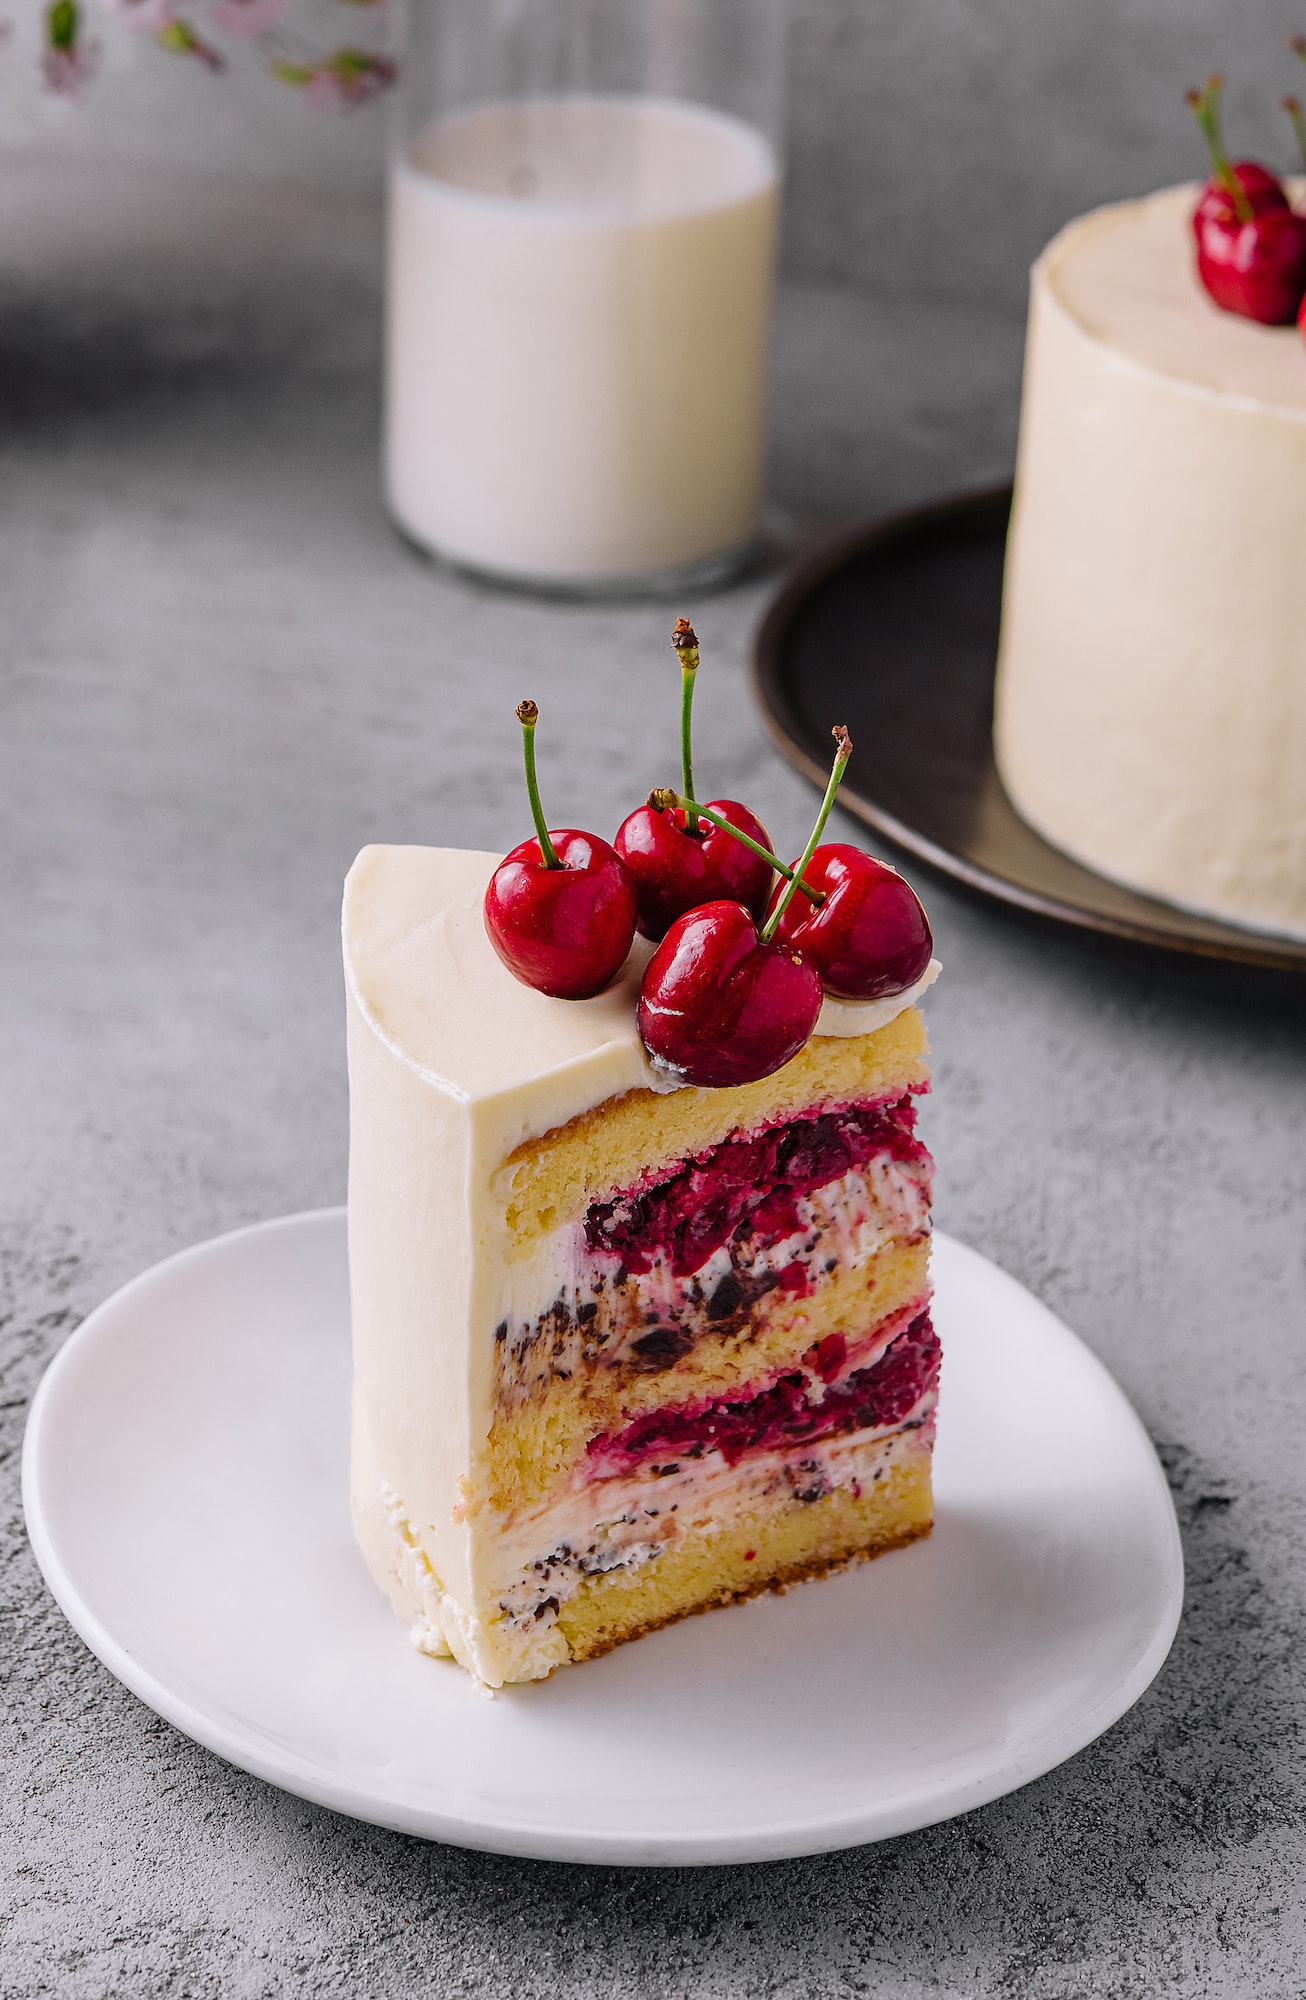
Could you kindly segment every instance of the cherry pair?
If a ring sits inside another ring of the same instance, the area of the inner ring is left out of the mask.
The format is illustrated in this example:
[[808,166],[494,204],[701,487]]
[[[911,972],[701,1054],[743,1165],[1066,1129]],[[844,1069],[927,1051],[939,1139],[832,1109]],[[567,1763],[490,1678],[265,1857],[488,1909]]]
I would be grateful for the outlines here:
[[[574,829],[548,830],[540,801],[533,749],[538,706],[529,699],[519,704],[527,788],[536,834],[513,849],[494,871],[483,902],[486,931],[499,957],[520,981],[553,998],[590,998],[608,986],[628,957],[637,924],[646,934],[660,938],[676,918],[695,905],[732,898],[729,906],[764,912],[775,870],[764,849],[768,836],[754,816],[736,802],[718,801],[709,809],[714,825],[682,810],[673,815],[647,808],[629,816],[617,838],[624,854],[596,836]],[[723,808],[738,814],[738,841],[724,830]]]
[[[1221,75],[1212,75],[1201,91],[1191,90],[1185,95],[1207,143],[1212,171],[1192,218],[1199,278],[1212,300],[1224,310],[1269,325],[1290,324],[1306,306],[1306,218],[1295,214],[1279,178],[1254,161],[1231,162],[1224,147],[1220,126]],[[1292,117],[1306,159],[1306,128],[1296,99],[1283,100]]]
[[681,736],[682,794],[650,794],[648,803],[632,812],[617,831],[614,844],[635,879],[639,901],[638,929],[656,943],[676,919],[688,911],[717,899],[738,902],[760,920],[765,913],[775,873],[769,834],[754,814],[737,800],[715,799],[704,808],[695,799],[692,752],[692,705],[700,657],[697,637],[687,619],[677,618],[672,641],[681,666]]
[[774,891],[764,923],[737,901],[717,900],[688,911],[671,925],[646,968],[637,1009],[639,1032],[655,1065],[686,1084],[715,1087],[748,1083],[769,1075],[801,1051],[816,1027],[826,991],[860,999],[904,993],[921,977],[931,959],[932,939],[926,915],[908,884],[874,858],[847,844],[817,846],[853,747],[846,728],[835,728],[837,749],[828,789],[804,853]]
[[[681,731],[682,793],[658,789],[622,823],[613,843],[635,877],[639,898],[638,930],[658,943],[679,917],[719,901],[739,904],[760,925],[783,892],[783,884],[773,890],[776,874],[791,881],[796,873],[778,862],[765,827],[744,804],[723,798],[703,806],[695,800],[692,752],[692,703],[700,659],[698,641],[687,619],[679,618],[672,639],[681,667]],[[844,998],[876,998],[902,991],[915,982],[930,957],[927,923],[915,895],[898,874],[852,846],[829,847],[810,854],[799,898],[779,921],[782,937],[801,945],[820,973],[824,987]]]
[[693,801],[691,736],[693,691],[699,662],[698,641],[687,620],[679,618],[672,638],[682,672],[681,741],[686,807],[657,811],[648,806],[631,813],[618,831],[615,848],[573,828],[550,835],[540,805],[532,744],[539,711],[533,701],[520,704],[527,786],[537,837],[517,846],[494,873],[484,902],[485,926],[497,952],[517,978],[554,998],[586,998],[607,986],[627,957],[636,927],[656,941],[684,911],[714,900],[735,900],[760,918],[765,910],[775,873],[766,830],[751,812],[737,801],[717,800],[704,810]]

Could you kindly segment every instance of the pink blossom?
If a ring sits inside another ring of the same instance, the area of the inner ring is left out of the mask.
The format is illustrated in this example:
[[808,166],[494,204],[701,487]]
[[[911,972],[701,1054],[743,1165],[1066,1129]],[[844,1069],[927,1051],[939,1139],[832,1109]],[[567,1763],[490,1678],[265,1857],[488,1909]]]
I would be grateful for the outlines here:
[[93,44],[84,44],[75,50],[46,47],[42,54],[41,69],[46,88],[53,95],[71,98],[78,96],[94,76],[98,63],[98,48]]
[[316,108],[355,108],[368,102],[391,85],[397,76],[396,66],[388,58],[372,52],[353,48],[342,48],[313,64],[273,63],[273,72],[280,80],[303,90],[306,98]]
[[237,36],[257,36],[268,32],[286,11],[289,0],[221,0],[214,12],[214,20],[217,27],[227,33]]

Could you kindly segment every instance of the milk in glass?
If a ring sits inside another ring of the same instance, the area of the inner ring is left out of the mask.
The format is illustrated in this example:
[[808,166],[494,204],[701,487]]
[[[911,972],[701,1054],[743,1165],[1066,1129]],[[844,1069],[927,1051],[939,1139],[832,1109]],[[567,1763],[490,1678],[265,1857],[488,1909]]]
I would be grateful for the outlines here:
[[492,103],[442,117],[419,133],[391,175],[386,430],[387,480],[392,513],[415,540],[457,562],[529,581],[600,585],[692,568],[746,548],[757,528],[763,493],[766,378],[779,190],[776,156],[761,133],[729,115],[676,99],[576,95]]

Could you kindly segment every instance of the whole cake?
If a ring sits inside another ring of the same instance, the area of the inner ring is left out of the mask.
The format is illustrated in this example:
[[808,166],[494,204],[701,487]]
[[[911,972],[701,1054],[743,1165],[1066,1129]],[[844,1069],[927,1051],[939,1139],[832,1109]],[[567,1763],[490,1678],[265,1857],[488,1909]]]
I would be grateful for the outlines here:
[[1059,233],[1034,267],[1015,501],[1009,544],[995,715],[996,760],[1013,804],[1041,834],[1081,861],[1124,884],[1200,913],[1296,938],[1306,938],[1306,354],[1299,331],[1219,310],[1197,279],[1191,223],[1199,189],[1183,186],[1089,214]]
[[653,945],[637,940],[616,982],[592,998],[558,1000],[514,978],[495,954],[482,913],[497,857],[447,849],[368,847],[349,873],[344,910],[351,1101],[349,1227],[354,1337],[353,1512],[366,1558],[423,1650],[453,1655],[489,1686],[541,1677],[686,1614],[908,1542],[928,1531],[939,1348],[929,1317],[930,1160],[914,1129],[914,1097],[927,1086],[924,1025],[914,1003],[937,967],[884,1000],[824,998],[814,1034],[771,1074],[737,1086],[697,1087],[650,1058],[636,1021]]

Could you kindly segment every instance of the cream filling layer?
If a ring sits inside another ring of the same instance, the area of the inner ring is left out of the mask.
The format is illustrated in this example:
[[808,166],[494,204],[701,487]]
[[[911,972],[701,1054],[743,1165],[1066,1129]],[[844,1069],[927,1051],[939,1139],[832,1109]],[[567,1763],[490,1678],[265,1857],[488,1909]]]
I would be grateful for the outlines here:
[[938,1390],[930,1389],[904,1420],[794,1447],[751,1454],[732,1465],[715,1449],[659,1472],[646,1465],[632,1474],[594,1482],[577,1475],[568,1489],[541,1506],[506,1523],[496,1536],[490,1572],[502,1580],[491,1586],[499,1612],[507,1624],[523,1629],[554,1622],[561,1605],[591,1576],[619,1568],[636,1569],[690,1535],[721,1528],[783,1494],[810,1503],[843,1486],[858,1493],[882,1471],[883,1448],[888,1440],[915,1437],[934,1413]]

